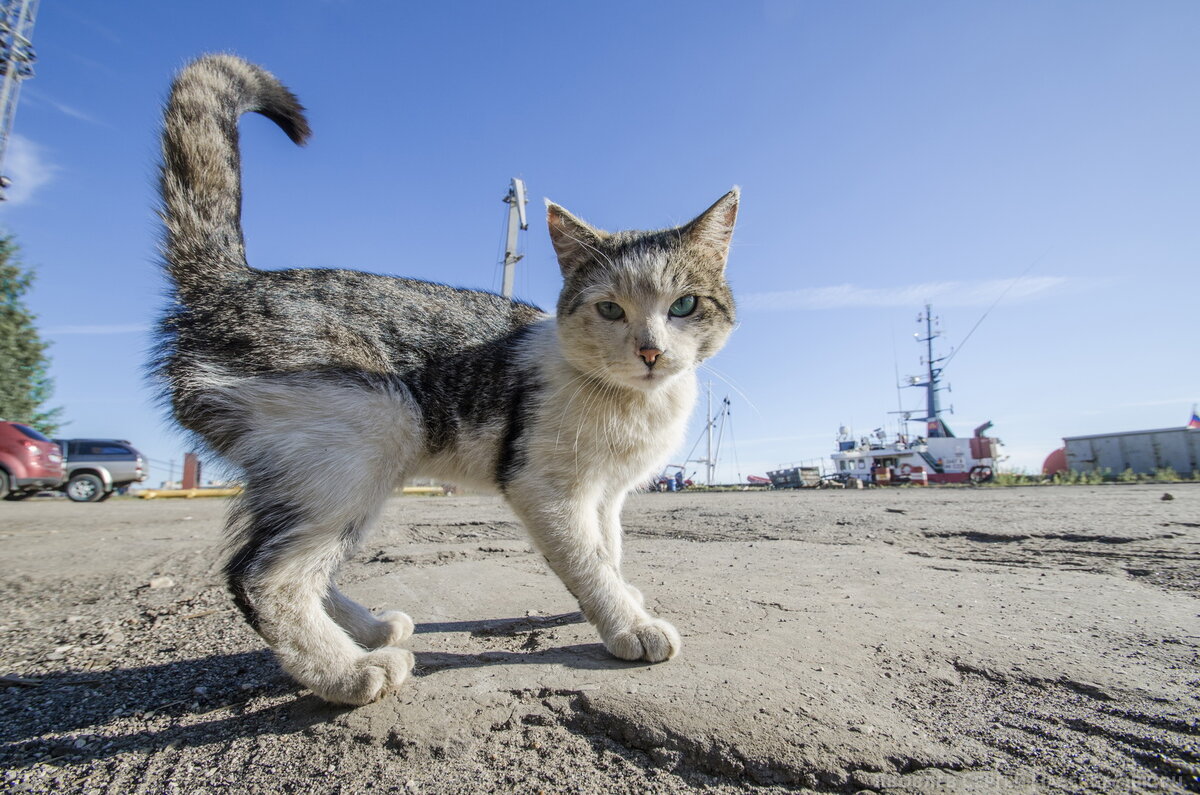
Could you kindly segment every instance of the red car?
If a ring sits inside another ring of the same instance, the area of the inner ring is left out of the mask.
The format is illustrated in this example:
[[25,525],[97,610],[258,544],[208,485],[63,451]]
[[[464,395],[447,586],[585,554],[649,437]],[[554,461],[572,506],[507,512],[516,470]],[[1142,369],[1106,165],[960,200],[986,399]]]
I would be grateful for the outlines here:
[[34,429],[24,424],[0,420],[0,495],[9,500],[21,500],[44,489],[52,489],[61,485],[65,475],[62,454],[58,445]]

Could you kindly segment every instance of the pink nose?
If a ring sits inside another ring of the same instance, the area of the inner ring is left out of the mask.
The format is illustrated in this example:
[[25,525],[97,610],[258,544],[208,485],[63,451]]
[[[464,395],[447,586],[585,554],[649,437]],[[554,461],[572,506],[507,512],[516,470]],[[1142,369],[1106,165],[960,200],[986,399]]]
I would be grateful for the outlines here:
[[654,365],[658,357],[664,352],[654,348],[640,348],[637,354],[644,360],[647,365]]

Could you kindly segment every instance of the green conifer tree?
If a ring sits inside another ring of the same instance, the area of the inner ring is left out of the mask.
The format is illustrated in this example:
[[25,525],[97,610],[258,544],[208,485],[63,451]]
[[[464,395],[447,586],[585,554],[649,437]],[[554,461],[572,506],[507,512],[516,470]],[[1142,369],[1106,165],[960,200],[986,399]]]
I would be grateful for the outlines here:
[[0,236],[0,419],[23,422],[50,436],[58,431],[61,408],[48,408],[46,404],[53,390],[53,384],[47,373],[49,360],[45,353],[50,343],[42,342],[35,325],[35,318],[25,305],[23,298],[33,284],[34,272],[23,267],[18,256],[18,249],[11,235]]

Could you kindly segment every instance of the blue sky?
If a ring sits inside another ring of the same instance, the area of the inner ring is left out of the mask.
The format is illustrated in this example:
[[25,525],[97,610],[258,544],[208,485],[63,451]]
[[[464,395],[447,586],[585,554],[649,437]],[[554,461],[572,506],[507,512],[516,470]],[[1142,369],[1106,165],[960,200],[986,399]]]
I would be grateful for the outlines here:
[[[712,365],[715,397],[733,400],[733,446],[717,473],[722,481],[829,454],[840,424],[862,433],[896,419],[896,377],[920,372],[915,319],[927,299],[942,319],[945,347],[961,348],[948,368],[950,425],[961,435],[990,418],[1015,467],[1034,471],[1066,435],[1183,425],[1200,394],[1196,301],[1200,229],[1200,104],[1200,6],[1192,2],[629,2],[583,3],[133,2],[43,1],[34,35],[37,76],[24,84],[5,170],[16,181],[0,217],[39,276],[29,302],[51,349],[64,435],[126,437],[157,462],[179,461],[185,446],[156,407],[142,376],[151,325],[162,304],[153,203],[160,105],[173,72],[190,58],[209,51],[233,51],[274,71],[308,106],[315,137],[300,150],[262,117],[244,118],[245,222],[250,263],[260,268],[336,265],[498,290],[505,191],[512,175],[527,180],[532,220],[517,280],[518,297],[552,308],[560,282],[538,200],[547,195],[601,228],[659,228],[688,220],[736,183],[744,195],[728,272],[741,307],[739,329]],[[904,406],[920,406],[920,393],[906,389]],[[962,339],[1004,293],[964,346]]]

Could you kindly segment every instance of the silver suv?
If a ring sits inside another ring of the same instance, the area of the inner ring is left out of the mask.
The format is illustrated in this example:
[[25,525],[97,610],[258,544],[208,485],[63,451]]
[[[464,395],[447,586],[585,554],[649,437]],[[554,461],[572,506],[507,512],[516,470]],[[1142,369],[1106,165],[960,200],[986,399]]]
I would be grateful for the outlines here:
[[60,487],[69,499],[79,502],[96,502],[105,500],[117,490],[147,479],[148,473],[144,457],[126,440],[106,439],[56,439],[65,459],[66,483]]

